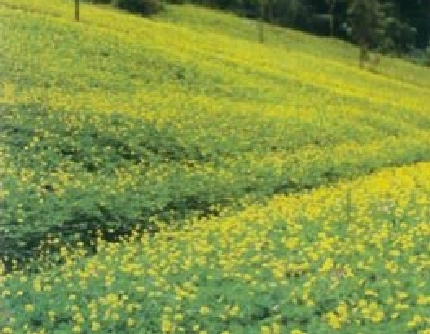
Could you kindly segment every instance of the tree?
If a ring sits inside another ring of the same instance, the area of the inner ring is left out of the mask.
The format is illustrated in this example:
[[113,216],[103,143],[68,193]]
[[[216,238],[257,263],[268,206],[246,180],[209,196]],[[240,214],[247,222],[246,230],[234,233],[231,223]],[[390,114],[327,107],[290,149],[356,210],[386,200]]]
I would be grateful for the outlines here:
[[162,3],[158,0],[113,0],[113,4],[119,8],[127,10],[134,13],[138,13],[144,15],[152,15],[158,13],[162,8]]
[[330,36],[333,37],[334,35],[334,10],[336,6],[337,2],[337,0],[326,0],[326,2],[329,7],[329,13],[330,31]]
[[360,67],[363,67],[366,61],[369,60],[369,49],[379,44],[385,34],[383,26],[385,16],[381,5],[378,0],[351,0],[348,9],[349,20],[353,39],[358,43],[359,49],[359,63]]
[[275,0],[267,0],[267,19],[270,24],[273,24],[274,22],[274,10]]
[[[322,35],[328,35],[349,40],[353,37],[353,41],[360,45],[360,57],[363,63],[368,54],[368,50],[377,46],[381,51],[402,55],[413,52],[415,48],[425,49],[430,44],[430,0],[111,0],[114,4],[119,2],[128,4],[135,3],[185,3],[190,2],[224,10],[232,11],[245,17],[257,20],[256,24],[258,41],[264,42],[266,37],[263,22],[299,29]],[[108,0],[90,0],[94,2],[103,2]]]

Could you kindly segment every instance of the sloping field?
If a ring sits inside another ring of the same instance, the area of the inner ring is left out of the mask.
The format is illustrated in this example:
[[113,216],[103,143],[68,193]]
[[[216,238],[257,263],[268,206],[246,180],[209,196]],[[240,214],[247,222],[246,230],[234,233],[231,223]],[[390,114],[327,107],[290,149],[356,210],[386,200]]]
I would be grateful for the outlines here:
[[85,248],[71,250],[63,246],[59,255],[64,265],[29,276],[18,272],[1,278],[3,314],[8,310],[9,324],[5,333],[88,333],[96,332],[129,333],[334,333],[427,333],[430,326],[430,249],[429,245],[430,233],[430,164],[422,163],[415,166],[384,170],[373,175],[319,189],[300,195],[276,196],[265,205],[252,205],[239,213],[224,211],[221,217],[190,221],[182,226],[164,226],[155,236],[135,234],[130,241],[116,244],[99,241],[98,254],[85,259]]
[[[266,26],[267,44],[255,43],[255,22],[189,6],[169,7],[167,12],[148,20],[103,7],[82,4],[82,22],[73,22],[73,1],[0,0],[1,31],[0,136],[1,189],[0,254],[9,273],[0,274],[0,332],[5,333],[295,333],[426,333],[430,326],[429,302],[430,132],[430,70],[388,58],[374,71],[360,70],[356,63],[356,48],[341,42]],[[36,257],[26,270],[18,270],[20,260]],[[131,240],[112,244],[105,240],[118,239],[125,233],[131,234]]]
[[[430,156],[429,88],[422,83],[430,78],[430,71],[385,58],[379,74],[359,70],[349,59],[354,50],[346,45],[338,58],[323,52],[333,46],[340,50],[339,42],[327,42],[298,33],[269,30],[276,38],[267,45],[259,45],[242,34],[234,35],[231,25],[236,23],[238,31],[249,32],[249,22],[199,9],[195,12],[208,27],[204,32],[187,21],[189,7],[171,7],[165,17],[150,20],[119,13],[111,9],[82,5],[82,22],[76,24],[70,16],[71,3],[66,1],[1,1],[2,33],[2,91],[1,102],[2,156],[6,166],[2,194],[5,205],[2,228],[6,253],[27,251],[49,234],[70,234],[106,229],[126,231],[136,224],[146,227],[151,216],[182,218],[189,211],[215,212],[218,205],[230,204],[250,196],[257,199],[279,193],[288,193],[329,183],[341,177],[352,177],[374,171],[380,168],[428,160]],[[209,15],[231,22],[228,29],[218,33],[210,26]]]

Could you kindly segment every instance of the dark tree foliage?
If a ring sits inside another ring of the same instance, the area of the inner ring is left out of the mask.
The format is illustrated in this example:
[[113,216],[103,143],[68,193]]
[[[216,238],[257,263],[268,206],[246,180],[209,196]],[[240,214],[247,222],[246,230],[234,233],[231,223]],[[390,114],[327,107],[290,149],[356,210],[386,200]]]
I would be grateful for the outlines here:
[[[197,4],[230,11],[249,18],[261,19],[274,24],[300,29],[320,35],[333,36],[351,41],[355,43],[361,43],[357,36],[361,35],[366,40],[366,44],[371,47],[376,45],[380,51],[393,53],[399,55],[407,53],[416,48],[426,49],[430,42],[430,0],[180,0],[179,2],[185,2]],[[167,0],[167,2],[178,2],[177,0]]]
[[[130,12],[135,13],[141,14],[145,16],[149,16],[158,13],[163,7],[163,0],[85,0],[88,2],[95,4],[111,4],[118,8],[126,10]],[[185,0],[173,0],[169,3],[173,3],[180,4],[185,3]]]
[[[320,35],[337,37],[358,44],[362,52],[362,57],[366,57],[367,50],[373,48],[378,50],[378,52],[389,53],[399,56],[416,53],[418,49],[425,50],[430,48],[430,0],[86,0],[95,3],[111,3],[120,8],[145,15],[151,15],[160,11],[165,3],[172,3],[177,4],[190,3],[233,12],[241,16],[267,22],[278,25],[302,30]],[[263,24],[258,23],[258,38],[263,42],[264,38]]]
[[114,0],[114,4],[119,8],[127,10],[131,12],[137,13],[145,15],[151,15],[157,13],[161,8],[161,2],[158,0]]
[[359,60],[361,68],[369,57],[368,52],[370,47],[377,47],[385,37],[385,29],[386,17],[383,6],[379,2],[378,0],[354,0],[350,2],[348,9],[348,14],[351,31],[351,36],[358,45],[360,50]]

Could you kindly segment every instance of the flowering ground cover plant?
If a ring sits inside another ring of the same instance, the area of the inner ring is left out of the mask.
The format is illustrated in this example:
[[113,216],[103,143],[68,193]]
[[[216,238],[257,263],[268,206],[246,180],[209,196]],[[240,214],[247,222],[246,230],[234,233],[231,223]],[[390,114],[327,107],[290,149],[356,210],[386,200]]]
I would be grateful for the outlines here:
[[430,325],[429,248],[430,167],[427,162],[415,166],[384,170],[373,175],[297,195],[276,196],[264,205],[251,205],[239,214],[225,209],[221,216],[192,221],[174,226],[160,223],[160,231],[155,235],[135,233],[128,241],[114,244],[99,240],[97,255],[87,258],[85,248],[71,249],[62,246],[59,256],[64,264],[51,270],[41,268],[39,273],[16,272],[2,276],[2,305],[15,306],[2,333],[89,333],[93,332],[164,333],[330,333],[337,331],[344,333],[427,333]]
[[[307,39],[312,49],[295,41],[295,48],[287,48],[275,30],[273,44],[262,46],[250,41],[247,35],[234,36],[228,28],[233,23],[243,32],[250,31],[243,21],[213,13],[213,19],[227,20],[226,30],[215,33],[206,12],[197,10],[209,35],[192,28],[188,21],[187,8],[172,7],[171,16],[147,20],[92,6],[84,6],[86,18],[77,25],[68,16],[69,6],[62,2],[2,1],[4,59],[1,64],[3,92],[1,100],[2,159],[5,165],[2,197],[5,204],[1,229],[5,236],[2,254],[11,257],[33,256],[34,250],[45,236],[60,234],[67,239],[91,235],[98,229],[126,232],[138,225],[146,228],[150,218],[156,216],[182,218],[191,211],[210,212],[218,205],[231,204],[247,196],[256,198],[306,189],[329,183],[342,177],[352,177],[369,173],[385,166],[394,166],[427,160],[430,152],[429,116],[422,106],[427,105],[430,94],[421,81],[429,76],[426,72],[418,73],[414,65],[391,63],[382,76],[358,70],[351,62],[352,49],[332,44],[340,53],[321,59],[322,40],[297,33],[285,32],[285,38],[294,41],[292,37]],[[173,28],[179,38],[169,38]],[[417,74],[412,84],[409,73]]]
[[256,43],[253,22],[190,6],[169,6],[167,12],[148,20],[107,8],[82,3],[81,22],[74,22],[69,1],[0,0],[1,31],[0,136],[1,209],[0,224],[0,333],[335,333],[429,333],[429,207],[430,113],[429,71],[398,60],[383,59],[377,73],[359,70],[355,63],[356,49],[338,41],[321,39],[297,32],[269,27],[267,44]]

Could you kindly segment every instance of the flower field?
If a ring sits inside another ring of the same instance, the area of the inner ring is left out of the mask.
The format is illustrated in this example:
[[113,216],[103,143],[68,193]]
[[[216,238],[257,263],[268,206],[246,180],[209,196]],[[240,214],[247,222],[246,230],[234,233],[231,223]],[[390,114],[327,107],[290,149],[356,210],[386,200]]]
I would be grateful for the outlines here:
[[94,332],[137,333],[331,333],[338,331],[345,333],[427,333],[430,328],[430,251],[429,247],[430,183],[430,164],[424,163],[408,167],[389,169],[349,182],[343,182],[299,195],[277,196],[264,205],[251,205],[239,213],[224,211],[220,217],[190,221],[180,226],[163,225],[155,236],[135,234],[126,242],[112,244],[99,240],[97,255],[85,259],[85,249],[61,249],[59,256],[65,264],[57,268],[30,275],[18,272],[2,277],[2,305],[15,305],[3,333],[89,333]]
[[81,4],[81,22],[73,22],[73,0],[0,0],[1,31],[0,134],[1,217],[0,229],[0,333],[288,333],[430,333],[430,226],[430,87],[430,70],[385,57],[378,69],[361,71],[356,64],[357,50],[349,44],[267,26],[267,44],[256,43],[255,22],[191,6],[170,6],[161,15],[148,19],[122,13],[105,6]]

